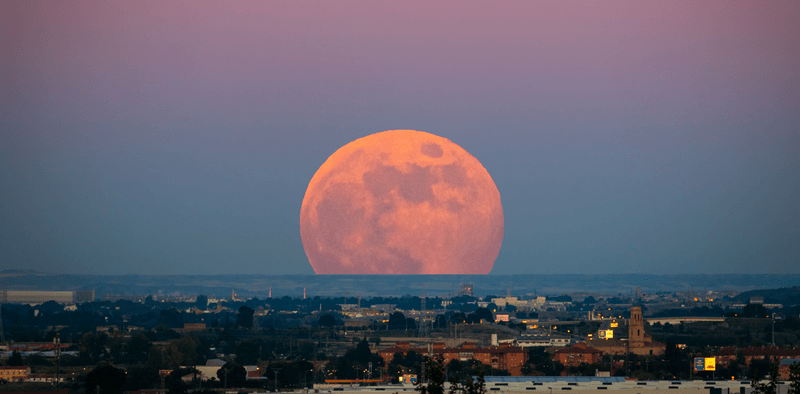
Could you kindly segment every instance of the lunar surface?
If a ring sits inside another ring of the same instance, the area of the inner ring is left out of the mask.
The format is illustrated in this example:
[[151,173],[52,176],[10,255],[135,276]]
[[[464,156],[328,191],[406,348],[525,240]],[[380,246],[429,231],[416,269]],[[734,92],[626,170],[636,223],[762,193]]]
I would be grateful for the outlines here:
[[500,194],[490,175],[476,158],[448,139],[424,132],[409,130],[392,130],[369,135],[345,145],[328,158],[311,179],[302,203],[300,218],[300,229],[303,245],[310,263],[317,274],[488,274],[492,268],[502,243],[504,223]]

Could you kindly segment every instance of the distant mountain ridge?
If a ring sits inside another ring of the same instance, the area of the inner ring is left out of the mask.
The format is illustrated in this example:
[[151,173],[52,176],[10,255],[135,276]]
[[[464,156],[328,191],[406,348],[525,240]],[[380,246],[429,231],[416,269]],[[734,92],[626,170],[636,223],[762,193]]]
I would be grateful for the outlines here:
[[37,275],[44,275],[44,273],[38,271],[27,269],[4,269],[0,271],[0,277],[11,276],[16,276]]
[[62,275],[37,273],[0,275],[0,290],[51,290],[94,291],[98,298],[108,295],[147,295],[151,294],[172,295],[203,295],[229,297],[233,291],[240,297],[267,297],[272,289],[272,297],[302,297],[305,289],[306,296],[341,297],[346,292],[351,296],[389,296],[420,295],[424,290],[428,296],[442,296],[456,293],[462,284],[472,284],[476,296],[494,295],[503,296],[509,293],[514,296],[557,295],[572,293],[589,293],[613,295],[634,295],[638,287],[645,293],[713,290],[743,292],[774,288],[793,288],[800,285],[800,275],[736,275],[732,274],[700,275],[605,274],[601,275],[567,274],[536,275],[532,274],[510,275],[242,275]]
[[788,305],[796,305],[800,304],[800,286],[796,286],[792,287],[789,287],[773,289],[761,289],[746,291],[733,298],[734,301],[749,303],[752,297],[763,297],[764,303],[774,303]]

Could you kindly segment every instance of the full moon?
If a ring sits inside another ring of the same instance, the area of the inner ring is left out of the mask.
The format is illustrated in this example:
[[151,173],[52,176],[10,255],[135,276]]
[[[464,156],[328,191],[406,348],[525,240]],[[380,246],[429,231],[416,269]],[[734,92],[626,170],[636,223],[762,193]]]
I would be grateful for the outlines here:
[[391,130],[370,135],[351,142],[334,152],[320,167],[310,181],[301,206],[300,227],[302,242],[310,263],[317,274],[488,274],[492,268],[502,243],[504,223],[500,194],[490,175],[476,158],[448,139],[424,132],[411,130]]

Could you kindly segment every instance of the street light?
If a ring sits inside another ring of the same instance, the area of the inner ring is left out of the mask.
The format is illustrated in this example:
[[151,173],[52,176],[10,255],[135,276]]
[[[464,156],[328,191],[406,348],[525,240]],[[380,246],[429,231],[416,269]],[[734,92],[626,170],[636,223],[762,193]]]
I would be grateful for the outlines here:
[[[304,388],[307,388],[306,379],[307,375],[309,372],[313,372],[313,370],[307,370],[309,371],[305,371],[304,376]],[[312,384],[313,382],[313,374],[312,376]]]
[[272,368],[273,372],[274,370],[275,382],[275,392],[278,392],[277,381],[278,381],[277,377],[277,373],[282,369],[280,368]]

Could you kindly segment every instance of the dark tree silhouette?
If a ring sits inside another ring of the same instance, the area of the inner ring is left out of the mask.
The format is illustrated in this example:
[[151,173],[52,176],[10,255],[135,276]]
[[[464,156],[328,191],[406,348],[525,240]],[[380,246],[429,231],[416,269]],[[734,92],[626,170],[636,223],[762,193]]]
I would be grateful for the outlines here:
[[203,295],[199,295],[196,299],[195,304],[196,307],[201,310],[206,310],[208,306],[208,300],[207,296]]
[[388,329],[406,329],[406,319],[405,315],[401,312],[395,312],[390,315],[388,325]]
[[23,360],[21,354],[17,351],[13,351],[12,354],[7,363],[8,366],[22,366],[24,365]]
[[336,325],[336,320],[334,316],[330,314],[327,314],[323,315],[319,318],[318,323],[320,327],[332,327]]
[[226,362],[217,372],[217,378],[227,387],[240,387],[245,383],[247,374],[246,370],[242,365],[235,362]]
[[251,329],[253,325],[253,321],[254,311],[253,309],[244,305],[239,308],[237,320],[237,325],[247,329]]
[[86,376],[85,389],[87,393],[95,393],[99,386],[99,394],[117,394],[121,393],[126,380],[126,373],[124,370],[107,365],[97,367]]

